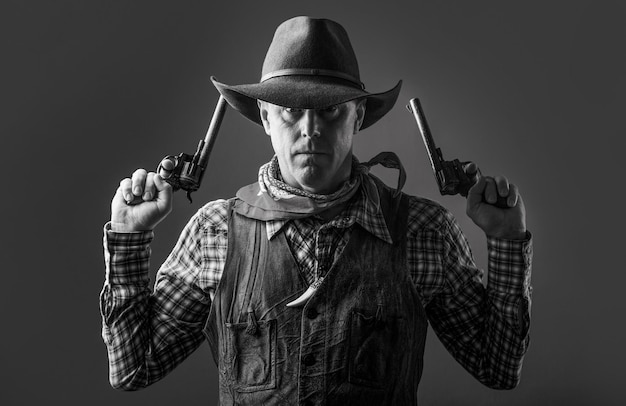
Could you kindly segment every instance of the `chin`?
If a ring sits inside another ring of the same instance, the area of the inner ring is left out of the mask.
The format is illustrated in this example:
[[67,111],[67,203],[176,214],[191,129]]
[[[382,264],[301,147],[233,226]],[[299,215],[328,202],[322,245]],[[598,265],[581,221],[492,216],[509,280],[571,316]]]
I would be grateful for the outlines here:
[[326,190],[330,187],[327,171],[322,168],[314,166],[308,166],[299,170],[295,179],[300,188],[306,191],[319,194],[326,193]]
[[307,173],[302,176],[299,176],[298,182],[304,190],[323,190],[326,183],[324,180],[324,176],[318,171],[307,171]]

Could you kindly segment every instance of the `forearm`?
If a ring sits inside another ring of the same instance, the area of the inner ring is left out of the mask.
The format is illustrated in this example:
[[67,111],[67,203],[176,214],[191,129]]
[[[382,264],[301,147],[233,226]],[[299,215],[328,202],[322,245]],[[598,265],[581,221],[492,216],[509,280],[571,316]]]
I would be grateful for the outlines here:
[[532,288],[530,284],[531,278],[532,244],[530,233],[526,233],[525,237],[516,240],[494,239],[488,239],[488,251],[489,259],[488,264],[489,274],[486,292],[487,294],[488,312],[484,343],[488,380],[491,387],[495,383],[496,387],[507,388],[515,387],[521,378],[522,365],[530,340],[529,332],[530,328],[530,316]]
[[[101,295],[101,308],[109,309],[109,313],[103,309],[103,339],[107,347],[109,364],[109,379],[111,386],[117,389],[130,390],[136,390],[147,386],[165,376],[168,371],[161,368],[158,362],[158,353],[155,349],[155,343],[151,338],[152,334],[150,325],[149,306],[149,293],[132,293],[128,291],[121,295],[119,287],[105,285]],[[122,300],[122,296],[127,296],[129,292],[131,296]]]
[[[108,319],[103,315],[103,338],[107,347],[109,362],[109,382],[115,389],[138,390],[157,382],[169,373],[201,344],[203,337],[197,325],[180,326],[168,320],[168,316],[156,315],[162,311],[152,309],[154,302],[149,295],[141,293],[127,300],[120,300],[114,288],[105,286],[102,295],[102,303],[115,302],[112,315]],[[183,335],[185,340],[178,340]]]
[[518,331],[521,336],[526,336],[530,327],[530,309],[532,289],[531,284],[532,248],[532,238],[530,233],[526,232],[525,237],[517,240],[511,240],[488,238],[488,263],[489,275],[487,287],[487,291],[490,296],[490,301],[498,314],[502,315],[502,320],[511,330]]
[[101,309],[103,321],[103,338],[108,350],[109,364],[109,379],[112,386],[119,389],[132,390],[143,388],[162,378],[199,346],[202,340],[200,322],[192,323],[172,317],[172,309],[182,307],[180,303],[175,304],[168,303],[172,296],[149,292],[149,265],[151,233],[119,234],[105,231],[106,280],[101,295]]
[[[489,293],[483,293],[482,304],[476,304],[476,311],[471,318],[463,321],[457,320],[452,326],[445,323],[432,323],[433,327],[442,343],[460,364],[479,381],[490,388],[499,389],[513,389],[520,381],[523,358],[528,347],[528,334],[508,324],[509,315],[503,313],[493,304],[492,297]],[[521,313],[524,305],[520,304],[510,313]],[[436,312],[430,311],[430,320],[440,319]]]
[[532,253],[530,240],[510,243],[504,240],[489,239],[489,281],[486,290],[480,279],[480,272],[474,268],[471,259],[456,259],[461,266],[451,272],[457,275],[468,275],[464,278],[457,278],[459,285],[434,300],[429,307],[429,315],[434,328],[441,340],[458,362],[480,381],[490,387],[500,389],[511,389],[519,383],[523,359],[529,345],[530,305],[530,265]]

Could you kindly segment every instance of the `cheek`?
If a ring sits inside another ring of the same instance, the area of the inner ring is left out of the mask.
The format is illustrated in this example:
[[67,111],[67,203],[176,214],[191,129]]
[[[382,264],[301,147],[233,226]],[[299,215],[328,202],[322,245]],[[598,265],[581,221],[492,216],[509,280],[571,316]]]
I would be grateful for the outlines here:
[[343,161],[346,157],[346,156],[350,154],[352,150],[352,142],[347,139],[343,139],[341,143],[339,148],[341,157]]
[[336,140],[336,150],[340,151],[344,154],[351,151],[353,142],[353,128],[351,125],[347,125],[340,129],[339,135],[340,134]]
[[290,156],[290,151],[291,143],[288,137],[288,134],[282,133],[278,133],[278,135],[275,131],[271,137],[272,146],[275,153],[281,161],[287,161]]

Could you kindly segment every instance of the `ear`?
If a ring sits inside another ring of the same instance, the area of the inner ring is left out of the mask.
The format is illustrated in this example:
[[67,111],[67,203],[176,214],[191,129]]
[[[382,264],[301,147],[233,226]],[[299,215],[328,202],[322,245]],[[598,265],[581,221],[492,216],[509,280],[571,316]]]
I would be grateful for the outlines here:
[[363,99],[358,100],[356,106],[356,117],[354,129],[354,134],[355,134],[359,131],[364,119],[367,99],[363,97]]
[[257,100],[257,104],[260,112],[260,117],[264,128],[267,135],[270,135],[270,124],[268,118],[268,105],[265,101]]

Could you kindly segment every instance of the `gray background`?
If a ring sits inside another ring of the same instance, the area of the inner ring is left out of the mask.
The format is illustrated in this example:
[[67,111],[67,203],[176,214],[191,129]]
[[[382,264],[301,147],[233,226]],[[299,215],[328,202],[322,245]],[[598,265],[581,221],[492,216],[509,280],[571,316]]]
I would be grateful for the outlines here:
[[[102,227],[110,215],[109,203],[120,179],[139,167],[154,168],[163,155],[194,151],[207,126],[218,95],[208,80],[211,74],[230,84],[257,82],[264,54],[277,24],[290,17],[303,14],[335,19],[347,28],[360,61],[362,79],[370,91],[385,91],[404,78],[399,102],[391,113],[356,139],[356,154],[364,161],[383,149],[398,152],[409,174],[405,191],[439,200],[454,212],[471,241],[478,264],[485,266],[484,236],[465,217],[462,197],[439,197],[413,117],[403,108],[411,97],[420,97],[435,136],[447,159],[475,160],[487,174],[504,173],[522,189],[535,242],[532,342],[519,388],[505,393],[482,387],[453,361],[430,332],[420,396],[423,405],[551,405],[607,405],[623,403],[624,330],[623,326],[623,177],[621,139],[624,133],[626,9],[621,1],[393,1],[233,2],[188,1],[3,1],[0,12],[0,130],[4,160],[2,228],[0,403],[4,405],[64,404],[115,405],[216,405],[216,372],[206,344],[163,381],[139,393],[120,393],[108,387],[106,352],[100,337],[98,297],[103,282]],[[170,250],[185,222],[205,201],[232,196],[238,187],[255,180],[257,168],[272,156],[269,142],[260,129],[231,110],[227,114],[203,185],[192,206],[178,193],[173,214],[158,228],[154,247],[153,273]],[[394,182],[395,172],[379,171],[381,176]]]

